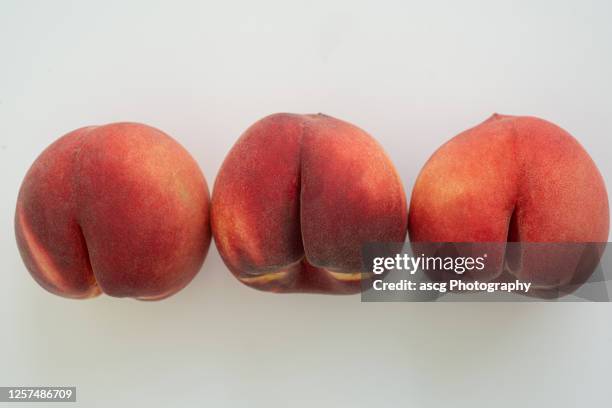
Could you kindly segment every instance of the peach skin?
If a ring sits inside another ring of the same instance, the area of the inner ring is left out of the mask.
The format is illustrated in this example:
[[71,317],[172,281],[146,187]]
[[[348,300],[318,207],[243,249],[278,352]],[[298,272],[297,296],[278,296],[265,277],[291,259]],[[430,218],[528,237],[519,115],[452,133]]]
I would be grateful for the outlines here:
[[534,243],[568,243],[572,245],[513,246],[513,254],[506,254],[505,262],[503,252],[489,262],[498,262],[498,267],[490,269],[496,272],[478,278],[488,280],[499,279],[503,274],[531,282],[543,297],[548,290],[554,291],[576,282],[577,265],[585,247],[577,244],[592,243],[599,247],[608,239],[609,217],[608,197],[603,179],[591,157],[571,135],[554,124],[538,118],[526,116],[509,116],[495,114],[483,123],[456,136],[439,148],[426,163],[417,179],[412,193],[409,216],[409,235],[412,242],[475,242],[488,243],[511,242]]
[[406,233],[407,217],[405,194],[398,174],[379,144],[364,131],[351,124],[322,114],[306,115],[279,113],[267,117],[255,123],[241,136],[227,156],[216,179],[213,191],[211,217],[215,242],[224,261],[231,271],[242,283],[257,289],[276,292],[355,293],[361,291],[361,252],[363,244],[374,241],[403,241]]
[[88,298],[103,293],[117,297],[131,297],[144,300],[158,300],[174,294],[189,283],[202,266],[210,242],[209,211],[209,194],[205,179],[197,164],[185,149],[169,136],[154,128],[138,123],[116,123],[103,126],[90,126],[72,131],[51,144],[33,163],[22,184],[16,206],[15,229],[18,246],[24,262],[34,279],[49,292],[69,298]]

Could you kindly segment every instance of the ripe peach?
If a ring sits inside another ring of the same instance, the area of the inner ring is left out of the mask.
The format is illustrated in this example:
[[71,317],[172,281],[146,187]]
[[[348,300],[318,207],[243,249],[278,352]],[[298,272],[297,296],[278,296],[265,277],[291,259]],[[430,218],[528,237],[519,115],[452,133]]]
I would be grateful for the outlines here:
[[[534,117],[494,115],[483,123],[458,135],[439,148],[426,163],[417,179],[412,193],[409,216],[409,240],[416,242],[498,242],[549,243],[545,245],[513,245],[513,253],[489,261],[499,263],[488,276],[478,278],[495,279],[501,277],[502,272],[533,283],[538,290],[556,290],[572,283],[584,270],[578,271],[579,258],[586,248],[576,243],[599,243],[607,241],[609,224],[608,198],[603,179],[589,155],[571,135],[554,124]],[[572,243],[564,246],[550,243]]]
[[42,287],[55,294],[72,298],[86,298],[96,296],[102,292],[112,296],[154,300],[170,296],[188,284],[202,266],[210,241],[209,212],[209,195],[206,182],[197,164],[185,149],[163,132],[143,124],[129,123],[116,123],[103,126],[90,126],[72,131],[51,144],[34,162],[23,181],[17,202],[15,224],[17,243],[23,259],[32,276]]
[[214,237],[221,256],[231,271],[242,283],[258,289],[279,292],[353,293],[361,291],[361,245],[371,241],[403,241],[406,233],[407,214],[405,196],[400,179],[380,145],[364,131],[346,122],[324,115],[302,115],[281,113],[269,116],[252,125],[238,140],[226,158],[216,179],[213,193],[211,215]]

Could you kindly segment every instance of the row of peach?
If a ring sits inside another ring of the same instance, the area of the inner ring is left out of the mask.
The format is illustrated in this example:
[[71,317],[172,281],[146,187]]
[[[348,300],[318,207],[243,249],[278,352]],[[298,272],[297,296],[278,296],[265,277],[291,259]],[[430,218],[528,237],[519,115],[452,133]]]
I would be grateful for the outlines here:
[[[205,179],[195,160],[179,143],[157,129],[138,123],[119,123],[81,128],[65,135],[49,146],[32,165],[21,186],[15,216],[16,239],[24,262],[37,283],[54,294],[74,298],[87,298],[103,293],[113,296],[152,300],[166,298],[186,286],[201,268],[212,236],[226,265],[241,282],[258,289],[279,292],[354,293],[360,291],[361,251],[365,242],[403,242],[407,231],[414,242],[596,242],[608,240],[609,209],[604,182],[591,158],[572,136],[553,124],[538,118],[494,115],[485,122],[454,137],[435,152],[423,168],[415,184],[408,210],[400,176],[379,144],[359,127],[325,115],[274,114],[255,123],[237,141],[218,172],[211,201]],[[572,277],[556,276],[553,269],[537,279],[553,287]],[[524,277],[530,272],[517,270],[513,274]]]

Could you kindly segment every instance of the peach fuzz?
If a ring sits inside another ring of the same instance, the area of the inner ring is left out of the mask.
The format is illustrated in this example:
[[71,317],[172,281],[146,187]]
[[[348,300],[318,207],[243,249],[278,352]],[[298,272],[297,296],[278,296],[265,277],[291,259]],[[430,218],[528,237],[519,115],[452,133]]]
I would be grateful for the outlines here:
[[[488,120],[454,137],[438,149],[427,162],[418,177],[412,193],[409,215],[409,237],[412,242],[472,242],[601,243],[608,241],[609,213],[608,198],[603,179],[592,159],[574,137],[556,125],[536,117],[493,114]],[[578,245],[565,247],[541,246],[544,252],[536,253],[535,247],[525,245],[513,264],[502,267],[503,259],[497,259],[500,264],[495,273],[510,273],[513,277],[530,281],[540,290],[556,289],[570,283],[575,279]],[[491,275],[478,278],[491,280],[501,277]]]
[[90,298],[102,293],[117,297],[131,297],[144,300],[158,300],[174,294],[189,283],[202,266],[210,242],[209,211],[209,194],[205,179],[196,162],[182,146],[163,132],[143,124],[131,123],[116,123],[108,125],[86,127],[70,132],[53,143],[36,159],[25,177],[18,196],[15,218],[16,238],[23,260],[34,279],[45,289],[57,295],[72,298]]
[[279,113],[267,117],[255,123],[237,141],[226,158],[215,181],[211,213],[213,232],[218,250],[229,269],[242,283],[257,289],[277,292],[354,293],[361,291],[361,252],[363,244],[373,241],[403,241],[406,233],[407,213],[405,194],[398,174],[381,147],[370,135],[352,124],[322,114],[306,115]]

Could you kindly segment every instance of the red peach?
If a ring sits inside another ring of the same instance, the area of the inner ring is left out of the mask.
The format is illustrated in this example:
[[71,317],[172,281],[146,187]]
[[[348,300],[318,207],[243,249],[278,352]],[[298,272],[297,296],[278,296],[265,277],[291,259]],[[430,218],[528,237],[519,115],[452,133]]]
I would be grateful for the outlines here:
[[[412,193],[409,216],[409,240],[416,242],[466,242],[589,243],[599,243],[607,241],[609,224],[608,198],[603,179],[590,156],[570,134],[552,123],[534,117],[522,116],[508,116],[495,114],[483,123],[458,135],[439,148],[426,163],[417,179]],[[576,275],[585,272],[577,270],[578,257],[585,248],[579,245],[560,246],[556,245],[525,245],[521,247],[514,246],[514,259],[508,259],[502,269],[503,255],[495,261],[500,263],[493,274],[478,279],[495,279],[502,271],[522,280],[530,281],[537,290],[556,290],[575,281]]]
[[404,190],[394,167],[379,144],[364,131],[346,122],[324,115],[302,115],[282,113],[269,116],[252,125],[238,140],[226,158],[216,179],[213,193],[211,214],[214,238],[221,256],[234,275],[242,282],[257,289],[284,292],[354,293],[361,291],[362,245],[372,241],[403,241],[406,233],[407,214]]
[[209,212],[209,195],[206,182],[197,164],[185,149],[169,136],[149,126],[133,123],[116,123],[103,126],[86,127],[70,132],[53,143],[35,160],[24,180],[18,197],[15,219],[16,238],[23,259],[32,276],[42,287],[55,294],[72,298],[86,298],[96,296],[102,292],[112,296],[154,300],[170,296],[188,284],[202,266],[210,241]]

